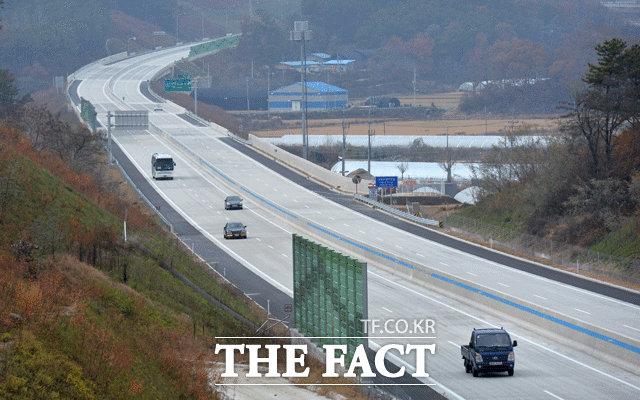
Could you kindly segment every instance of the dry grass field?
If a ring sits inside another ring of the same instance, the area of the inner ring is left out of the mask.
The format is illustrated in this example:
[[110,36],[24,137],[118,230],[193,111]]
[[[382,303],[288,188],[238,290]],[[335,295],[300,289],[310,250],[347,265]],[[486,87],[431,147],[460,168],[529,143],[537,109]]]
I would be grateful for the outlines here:
[[[367,135],[370,129],[374,135],[413,135],[417,136],[444,135],[448,133],[452,135],[500,135],[512,130],[523,131],[540,134],[554,131],[557,125],[557,120],[553,118],[506,118],[502,116],[498,118],[490,116],[485,117],[477,115],[471,116],[461,113],[456,109],[463,95],[462,91],[416,96],[416,105],[430,107],[432,103],[439,108],[449,109],[444,115],[442,119],[434,120],[421,120],[413,121],[372,118],[369,126],[369,119],[361,118],[347,120],[348,128],[347,135]],[[342,119],[326,119],[318,120],[308,119],[307,124],[309,135],[341,135],[343,130],[342,125]],[[301,120],[284,120],[282,128],[275,130],[268,130],[252,131],[256,136],[265,137],[280,137],[286,135],[299,135],[301,131]],[[413,96],[397,96],[402,104],[413,104]]]

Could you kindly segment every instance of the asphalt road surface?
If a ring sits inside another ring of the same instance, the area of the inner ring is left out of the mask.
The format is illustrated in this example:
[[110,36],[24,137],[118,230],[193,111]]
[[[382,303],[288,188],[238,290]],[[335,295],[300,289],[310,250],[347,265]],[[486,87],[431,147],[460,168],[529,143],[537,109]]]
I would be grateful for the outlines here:
[[[291,234],[296,233],[349,255],[349,243],[357,243],[372,255],[363,259],[369,266],[369,318],[388,321],[429,319],[435,321],[435,333],[429,336],[437,346],[436,354],[428,356],[427,369],[431,376],[422,381],[450,397],[500,399],[526,398],[573,399],[591,398],[634,399],[640,397],[640,378],[635,370],[618,365],[613,357],[605,357],[571,341],[571,337],[554,336],[527,321],[496,312],[486,305],[472,303],[464,298],[407,279],[389,270],[404,267],[393,260],[409,260],[409,269],[424,266],[454,277],[452,285],[464,283],[518,300],[519,304],[537,306],[633,340],[640,340],[640,307],[637,293],[584,280],[450,238],[370,209],[349,197],[331,191],[295,174],[244,146],[229,140],[225,130],[193,123],[181,108],[166,102],[162,111],[153,111],[155,102],[141,84],[164,66],[188,54],[188,49],[174,49],[145,55],[106,66],[99,64],[75,73],[76,83],[70,88],[72,99],[81,96],[93,102],[104,127],[106,110],[147,109],[154,129],[150,131],[117,131],[113,133],[115,155],[139,188],[171,223],[175,232],[209,264],[214,265],[249,296],[278,316],[285,317],[284,304],[291,304],[292,286]],[[518,342],[515,376],[498,375],[473,378],[464,372],[458,345],[467,342],[473,327],[501,327],[506,328]],[[177,164],[175,180],[155,181],[150,178],[150,154],[159,151],[173,154]],[[409,339],[413,332],[386,331],[370,340],[375,347],[389,343],[425,342],[425,338]],[[239,221],[248,226],[248,240],[223,240],[222,226],[229,221]],[[223,198],[235,193],[244,198],[244,210],[224,211]],[[416,361],[410,357],[397,354],[389,360],[411,369]],[[374,254],[384,254],[382,261]],[[394,390],[412,389],[398,386]],[[620,352],[631,351],[621,346]]]

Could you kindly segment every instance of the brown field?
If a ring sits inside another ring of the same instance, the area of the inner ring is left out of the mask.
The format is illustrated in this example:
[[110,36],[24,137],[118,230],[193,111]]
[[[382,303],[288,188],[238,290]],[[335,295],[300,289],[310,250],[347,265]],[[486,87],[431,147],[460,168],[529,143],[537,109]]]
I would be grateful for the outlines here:
[[[372,121],[371,126],[372,135],[413,135],[417,136],[444,135],[448,132],[451,135],[490,135],[503,134],[511,129],[511,120],[505,119],[494,119],[486,121],[486,126],[484,120],[474,119],[476,120],[445,120],[423,121],[386,121],[383,125],[383,121]],[[307,125],[309,135],[342,135],[342,120],[324,120],[318,121],[308,120]],[[557,121],[550,119],[527,119],[515,121],[514,126],[515,131],[526,129],[530,131],[542,133],[552,131]],[[253,131],[255,135],[261,137],[280,137],[284,135],[299,135],[301,131],[301,123],[297,121],[287,121],[285,128],[277,130]],[[368,135],[369,125],[367,121],[360,120],[356,121],[349,121],[348,135]]]
[[[553,118],[514,118],[514,119],[502,117],[498,118],[488,116],[486,120],[481,116],[469,116],[452,109],[445,113],[443,119],[414,121],[371,119],[371,130],[374,135],[406,135],[413,136],[444,135],[448,133],[452,135],[501,135],[511,130],[520,131],[526,131],[540,134],[554,131],[557,125],[557,120]],[[432,102],[437,108],[446,108],[457,107],[463,94],[459,92],[451,92],[416,96],[416,104],[420,106],[430,106]],[[309,135],[342,135],[342,119],[328,120],[315,120],[309,119],[307,125]],[[301,135],[301,120],[283,121],[283,128],[276,130],[270,130],[252,131],[256,136],[265,137],[280,137],[284,135]],[[369,122],[366,118],[346,120],[349,125],[347,135],[367,135],[369,130]],[[413,104],[413,96],[397,95],[402,104]]]

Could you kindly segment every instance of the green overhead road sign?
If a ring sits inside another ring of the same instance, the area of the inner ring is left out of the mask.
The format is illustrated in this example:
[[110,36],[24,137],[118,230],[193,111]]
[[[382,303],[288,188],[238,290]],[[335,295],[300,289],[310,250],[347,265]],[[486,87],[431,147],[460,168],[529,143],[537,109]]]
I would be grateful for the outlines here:
[[81,118],[86,122],[87,122],[93,132],[96,132],[97,126],[98,125],[96,117],[97,117],[97,113],[94,106],[88,101],[81,97]]
[[165,92],[191,92],[191,75],[184,75],[178,79],[165,79],[164,86]]

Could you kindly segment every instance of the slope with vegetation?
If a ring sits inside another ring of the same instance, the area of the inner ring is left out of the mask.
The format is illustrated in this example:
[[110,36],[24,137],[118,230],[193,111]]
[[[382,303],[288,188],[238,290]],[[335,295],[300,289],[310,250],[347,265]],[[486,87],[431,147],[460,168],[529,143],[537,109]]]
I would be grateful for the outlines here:
[[486,195],[476,206],[467,209],[461,214],[486,222],[558,241],[588,247],[610,255],[634,259],[632,275],[640,273],[640,146],[640,61],[640,45],[629,46],[621,39],[612,39],[597,45],[598,62],[591,65],[583,80],[587,87],[575,93],[574,101],[565,104],[566,115],[562,122],[559,135],[551,138],[542,146],[526,137],[516,135],[506,138],[502,146],[496,148],[477,171],[477,182]]
[[[210,386],[215,377],[210,365],[215,336],[249,336],[252,331],[174,276],[181,275],[207,293],[256,323],[262,318],[249,299],[241,297],[230,288],[221,287],[207,266],[193,259],[135,202],[126,203],[117,196],[123,186],[114,171],[106,168],[100,139],[40,107],[23,106],[14,108],[11,117],[0,121],[0,398],[13,399],[54,398],[98,399],[103,398],[210,399],[219,397]],[[77,158],[80,136],[93,143],[92,150]],[[127,242],[121,237],[125,215],[127,223]],[[41,124],[28,124],[34,115],[43,117]]]

